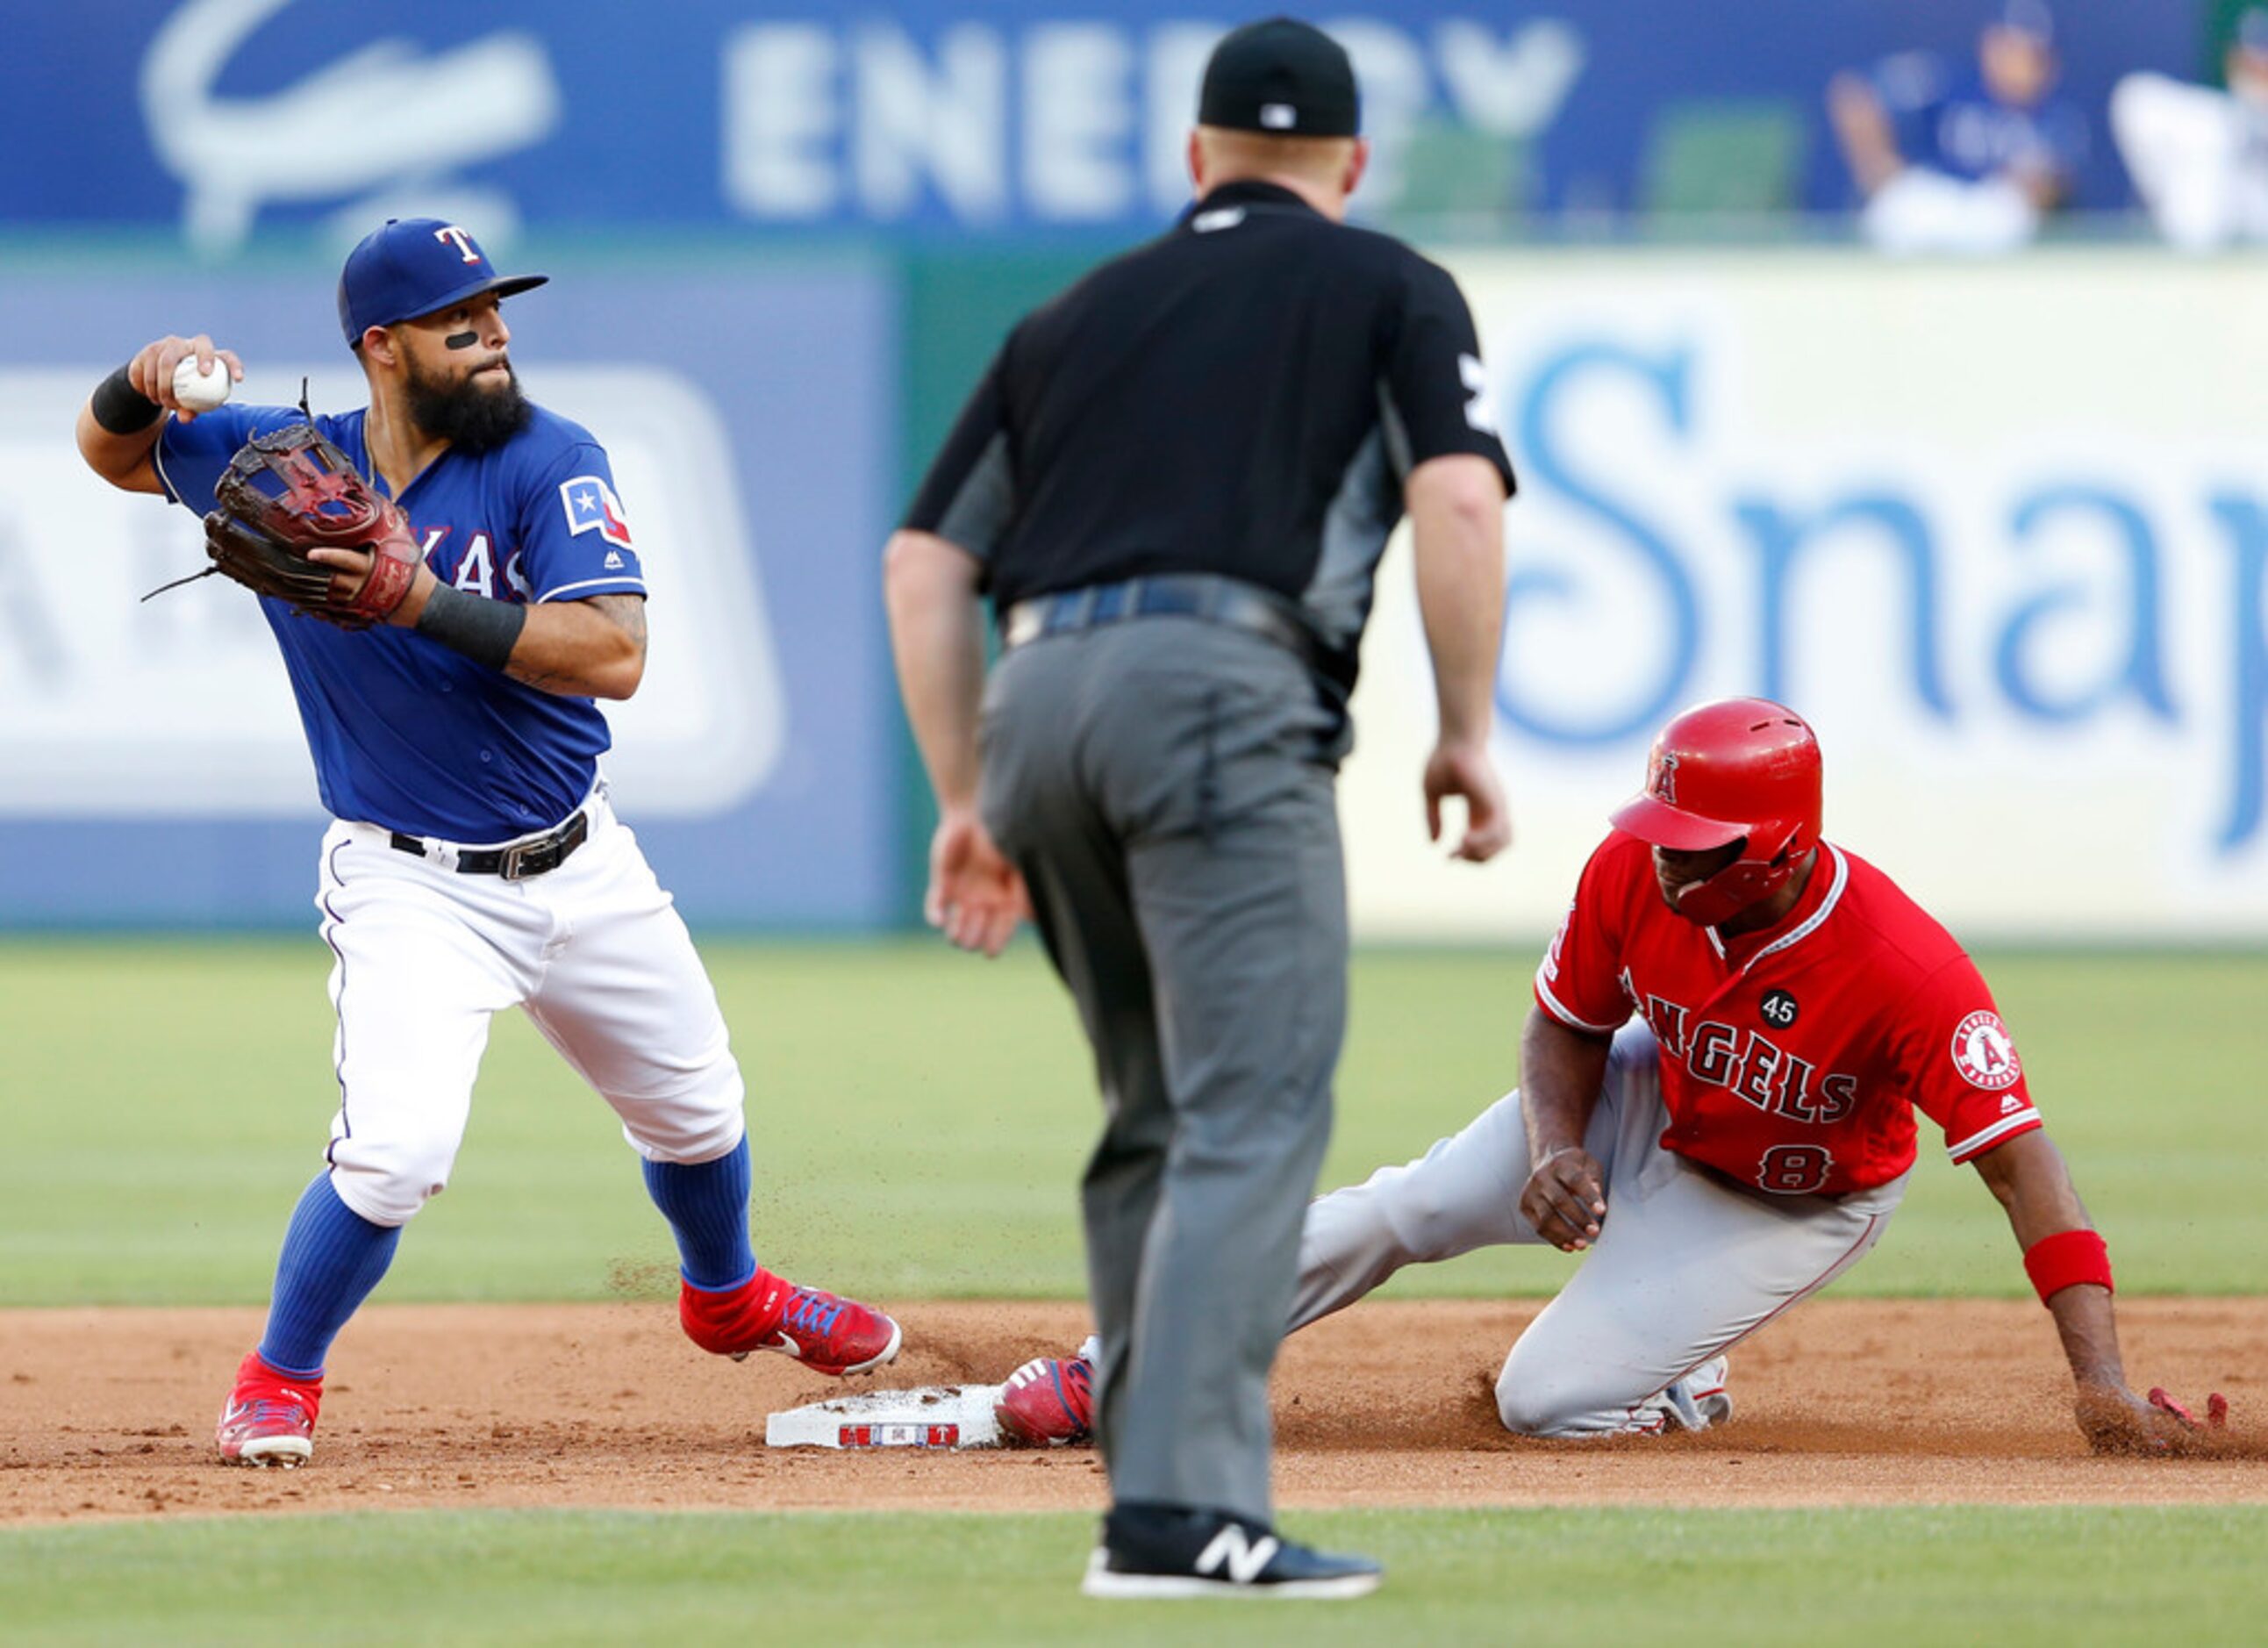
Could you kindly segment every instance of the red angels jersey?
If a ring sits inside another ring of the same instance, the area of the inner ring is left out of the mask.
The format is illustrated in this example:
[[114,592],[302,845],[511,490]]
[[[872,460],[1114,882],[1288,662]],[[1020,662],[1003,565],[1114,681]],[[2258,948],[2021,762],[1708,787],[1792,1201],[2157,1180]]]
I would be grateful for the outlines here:
[[1727,939],[1671,912],[1660,891],[1647,844],[1617,830],[1590,857],[1570,911],[1535,975],[1535,997],[1543,1011],[1573,1030],[1607,1035],[1638,1013],[1659,1039],[1663,1096],[1671,1123],[1660,1142],[1762,1192],[1835,1194],[1875,1186],[1902,1175],[1916,1159],[1916,1107],[1943,1129],[1952,1160],[1963,1163],[2013,1136],[2041,1127],[2016,1052],[1982,977],[1950,935],[1875,868],[1826,842],[1797,905],[1773,927]]

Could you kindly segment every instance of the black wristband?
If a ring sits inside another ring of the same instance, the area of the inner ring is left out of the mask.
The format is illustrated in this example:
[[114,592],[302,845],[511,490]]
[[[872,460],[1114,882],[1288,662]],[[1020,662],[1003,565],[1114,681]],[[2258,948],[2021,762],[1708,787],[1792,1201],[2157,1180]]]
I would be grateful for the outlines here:
[[490,669],[504,670],[526,622],[526,608],[520,604],[470,595],[446,584],[435,586],[414,627],[416,632]]
[[146,430],[159,418],[163,408],[132,387],[129,375],[130,363],[118,368],[98,385],[91,396],[90,410],[96,422],[107,432],[120,436],[136,435]]

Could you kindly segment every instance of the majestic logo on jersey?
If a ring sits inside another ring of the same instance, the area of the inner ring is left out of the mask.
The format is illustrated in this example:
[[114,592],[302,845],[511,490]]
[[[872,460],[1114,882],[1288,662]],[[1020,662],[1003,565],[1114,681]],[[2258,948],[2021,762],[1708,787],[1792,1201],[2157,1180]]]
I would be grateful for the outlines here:
[[1679,757],[1674,752],[1664,751],[1656,757],[1649,772],[1648,794],[1668,807],[1676,805],[1675,775]]
[[597,530],[606,542],[627,548],[632,544],[630,532],[618,500],[605,480],[596,476],[581,476],[563,483],[559,488],[571,535]]
[[1957,1071],[1971,1085],[1988,1091],[1998,1091],[2013,1086],[2021,1078],[2021,1066],[2008,1032],[1996,1013],[1980,1009],[1967,1016],[1955,1030],[1949,1051]]
[[1765,994],[1759,1005],[1759,1015],[1768,1024],[1783,1031],[1793,1025],[1799,1016],[1799,1005],[1793,994],[1785,989],[1774,988]]
[[463,262],[477,266],[482,260],[481,255],[472,243],[468,232],[455,225],[449,225],[436,230],[434,239],[454,246]]

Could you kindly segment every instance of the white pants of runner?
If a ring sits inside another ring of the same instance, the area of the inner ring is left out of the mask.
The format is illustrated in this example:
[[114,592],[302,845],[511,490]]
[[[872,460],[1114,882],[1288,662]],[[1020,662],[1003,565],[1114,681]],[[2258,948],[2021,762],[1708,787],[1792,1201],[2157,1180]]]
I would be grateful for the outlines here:
[[[1602,1091],[1584,1142],[1604,1174],[1608,1215],[1579,1270],[1513,1346],[1495,1387],[1502,1423],[1514,1433],[1558,1437],[1662,1430],[1668,1420],[1671,1385],[1850,1268],[1876,1242],[1904,1193],[1906,1179],[1841,1198],[1752,1194],[1659,1145],[1668,1122],[1660,1095],[1657,1043],[1636,1023],[1616,1036]],[[1406,1264],[1440,1260],[1485,1245],[1543,1243],[1518,1206],[1532,1166],[1517,1090],[1419,1158],[1316,1200],[1306,1216],[1292,1327],[1302,1327],[1363,1297]]]
[[324,839],[319,896],[323,935],[336,957],[328,987],[337,1017],[335,1063],[341,1097],[328,1152],[335,1189],[350,1209],[378,1224],[402,1225],[446,1185],[468,1120],[474,1083],[495,1012],[516,1006],[620,1116],[628,1142],[649,1160],[698,1164],[732,1151],[744,1133],[742,1083],[712,987],[669,894],[659,886],[630,831],[615,819],[601,789],[588,803],[589,839],[558,868],[521,881],[455,872],[447,854],[420,857],[394,847],[385,828],[336,822]]
[[1970,181],[1919,166],[1907,166],[1878,190],[1861,211],[1860,225],[1867,240],[1881,250],[1897,254],[1956,254],[1991,255],[2013,251],[2030,242],[2039,231],[2039,212],[2017,183],[1999,177]]

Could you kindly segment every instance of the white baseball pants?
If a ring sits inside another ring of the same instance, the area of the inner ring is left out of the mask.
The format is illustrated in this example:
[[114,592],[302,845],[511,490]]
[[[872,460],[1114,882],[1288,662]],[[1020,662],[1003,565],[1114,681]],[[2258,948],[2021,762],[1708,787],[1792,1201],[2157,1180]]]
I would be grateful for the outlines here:
[[1995,255],[2014,251],[2036,238],[2041,215],[2021,188],[2012,181],[1995,177],[1971,182],[1920,166],[1908,166],[1882,186],[1861,210],[1860,226],[1867,240],[1880,249],[1895,254]]
[[2169,243],[2187,250],[2208,250],[2232,243],[2268,240],[2268,117],[2225,92],[2145,71],[2124,78],[2113,90],[2108,110],[2120,154],[2156,225]]
[[[1668,1422],[1670,1385],[1848,1269],[1876,1242],[1903,1194],[1906,1179],[1844,1198],[1766,1197],[1744,1192],[1659,1145],[1668,1121],[1660,1097],[1656,1042],[1636,1023],[1616,1036],[1605,1084],[1584,1142],[1604,1173],[1608,1209],[1599,1236],[1573,1277],[1512,1347],[1495,1388],[1505,1426],[1522,1435],[1564,1436],[1660,1431]],[[1440,1260],[1488,1245],[1543,1243],[1518,1207],[1532,1166],[1517,1090],[1422,1157],[1314,1201],[1306,1216],[1292,1327],[1300,1327],[1365,1296],[1406,1264]]]
[[318,899],[323,935],[336,957],[328,987],[337,1017],[335,1065],[341,1096],[328,1153],[335,1188],[350,1208],[378,1224],[401,1225],[446,1185],[469,1115],[473,1085],[495,1012],[518,1005],[572,1068],[616,1110],[631,1146],[650,1160],[698,1164],[736,1147],[744,1131],[742,1083],[714,993],[683,922],[600,789],[589,803],[589,839],[557,869],[521,881],[455,872],[446,861],[392,847],[389,831],[364,824],[335,823],[324,840]]

